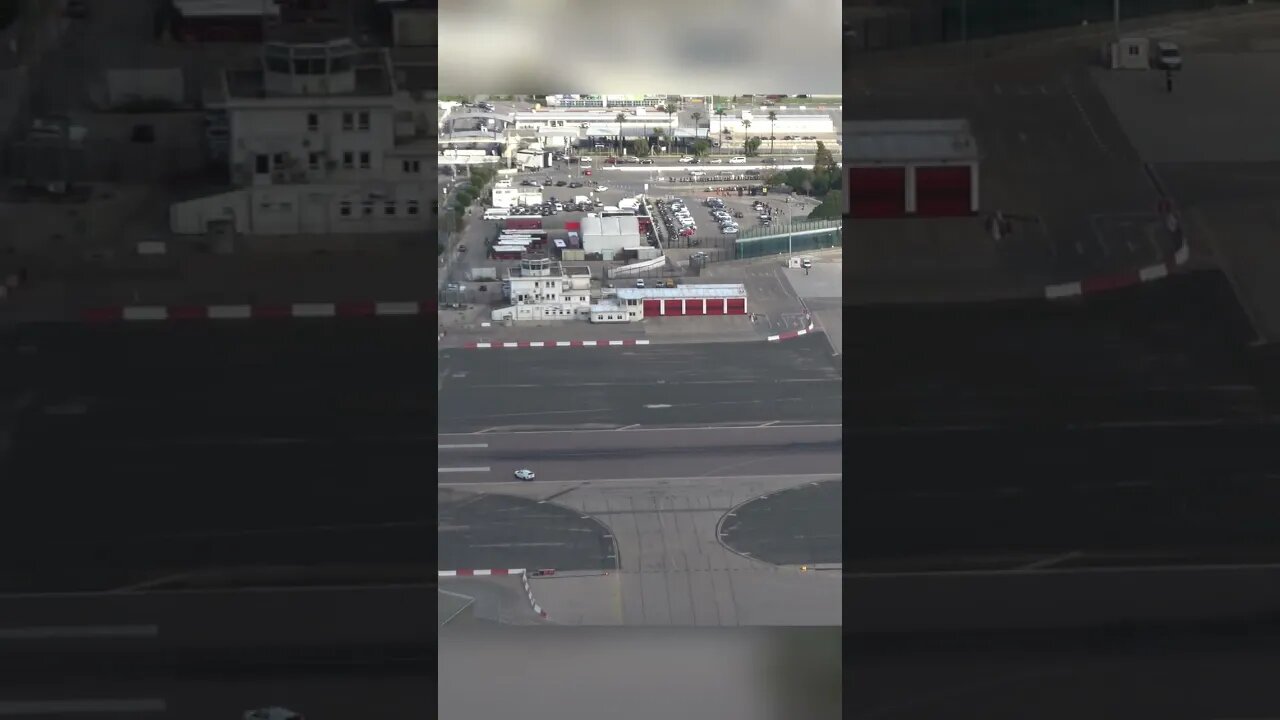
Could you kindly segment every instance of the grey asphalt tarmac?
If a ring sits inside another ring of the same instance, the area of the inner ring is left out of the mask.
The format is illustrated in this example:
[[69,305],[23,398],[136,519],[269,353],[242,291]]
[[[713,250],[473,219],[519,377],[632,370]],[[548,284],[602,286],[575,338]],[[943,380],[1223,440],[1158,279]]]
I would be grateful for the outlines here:
[[440,352],[440,430],[446,432],[474,432],[489,429],[690,425],[740,425],[770,423],[838,423],[842,412],[840,365],[832,359],[828,345],[821,337],[806,337],[783,343],[765,343],[641,346],[606,348],[543,348],[527,350],[452,350]]
[[394,568],[431,567],[435,517],[420,461],[434,438],[435,392],[424,383],[435,352],[423,321],[324,321],[319,322],[25,327],[6,341],[24,387],[9,388],[26,405],[15,421],[5,470],[7,499],[2,508],[4,548],[0,553],[4,589],[34,590],[107,589],[167,575],[235,565],[333,565]]
[[741,505],[721,524],[722,542],[734,550],[760,560],[780,565],[824,563],[840,563],[842,555],[842,509],[843,481],[826,481],[776,493]]
[[853,78],[859,89],[851,120],[968,118],[983,154],[980,204],[984,213],[998,209],[1025,219],[1015,221],[1015,233],[1004,245],[1017,245],[1018,253],[1005,253],[1018,264],[1007,271],[1063,281],[1139,268],[1159,261],[1174,249],[1148,233],[1148,227],[1155,227],[1157,195],[1143,173],[1141,161],[1088,72],[1096,50],[1044,48],[1044,52],[1006,60],[913,69],[891,68],[868,69]]
[[497,494],[479,495],[441,488],[439,492],[438,568],[442,570],[511,568],[522,569],[549,568],[567,570],[608,569],[616,567],[613,546],[607,530],[596,521],[557,505]]

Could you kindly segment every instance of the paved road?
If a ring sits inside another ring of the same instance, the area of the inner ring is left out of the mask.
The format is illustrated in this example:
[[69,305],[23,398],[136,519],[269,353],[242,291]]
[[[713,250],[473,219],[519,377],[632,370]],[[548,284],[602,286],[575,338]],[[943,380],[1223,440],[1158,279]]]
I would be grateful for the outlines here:
[[520,351],[492,350],[452,350],[440,352],[440,429],[447,432],[474,432],[492,428],[621,427],[635,425],[706,425],[837,422],[842,413],[840,370],[823,338],[806,337],[783,343],[754,343],[729,346],[721,344],[600,348],[548,348]]
[[26,327],[7,341],[12,365],[29,387],[10,387],[9,401],[25,403],[13,427],[5,472],[9,496],[3,508],[5,586],[33,589],[106,588],[224,564],[339,564],[374,567],[430,566],[434,500],[422,483],[421,456],[433,451],[436,398],[421,370],[434,362],[435,349],[423,322],[327,321],[316,322]]

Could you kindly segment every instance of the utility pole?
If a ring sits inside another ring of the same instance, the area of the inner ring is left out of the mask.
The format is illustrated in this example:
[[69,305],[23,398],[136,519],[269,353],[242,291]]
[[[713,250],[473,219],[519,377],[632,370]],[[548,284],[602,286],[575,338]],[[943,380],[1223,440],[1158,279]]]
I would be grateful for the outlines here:
[[1113,0],[1113,22],[1115,35],[1116,51],[1117,55],[1119,52],[1121,36],[1120,19],[1120,0]]

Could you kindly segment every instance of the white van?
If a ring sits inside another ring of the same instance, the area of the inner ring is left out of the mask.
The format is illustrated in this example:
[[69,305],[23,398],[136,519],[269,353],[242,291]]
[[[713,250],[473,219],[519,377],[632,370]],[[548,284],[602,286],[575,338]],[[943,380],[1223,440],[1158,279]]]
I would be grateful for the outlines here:
[[744,164],[747,162],[747,158],[743,156],[735,156],[737,157],[732,157],[729,161],[730,164]]
[[700,178],[705,176],[706,172],[694,170],[689,172],[689,176],[695,178]]
[[500,208],[492,207],[490,208],[486,208],[483,215],[483,219],[488,220],[502,220],[509,219],[511,216],[509,210],[505,208]]

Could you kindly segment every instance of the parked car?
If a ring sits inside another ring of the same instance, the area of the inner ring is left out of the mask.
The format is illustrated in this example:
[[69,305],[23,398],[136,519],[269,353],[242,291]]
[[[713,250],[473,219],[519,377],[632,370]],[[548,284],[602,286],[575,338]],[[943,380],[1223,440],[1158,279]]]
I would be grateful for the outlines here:
[[747,158],[743,156],[734,156],[729,161],[730,164],[744,164],[747,162]]
[[636,287],[639,288],[644,288],[646,287],[645,280],[642,278],[636,280]]
[[720,158],[713,158],[708,160],[709,165],[710,164],[720,164],[724,161]]
[[533,471],[526,468],[522,468],[514,471],[514,476],[518,479],[524,481],[531,481],[537,477]]
[[691,156],[685,156],[680,158],[679,162],[687,164],[692,163],[696,160]]
[[571,188],[579,188],[583,186],[583,183],[575,181],[573,182],[568,183],[568,187]]
[[789,157],[789,161],[794,162],[803,162],[804,158],[800,156],[795,156],[790,158]]
[[640,164],[647,165],[652,165],[654,164],[654,160],[646,158],[647,159],[642,159],[640,160]]

